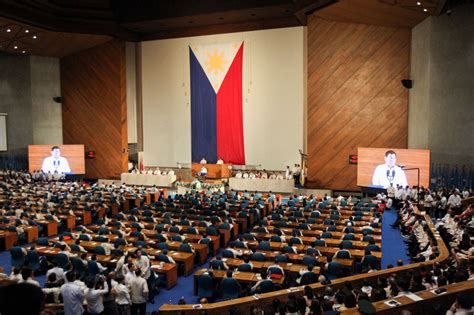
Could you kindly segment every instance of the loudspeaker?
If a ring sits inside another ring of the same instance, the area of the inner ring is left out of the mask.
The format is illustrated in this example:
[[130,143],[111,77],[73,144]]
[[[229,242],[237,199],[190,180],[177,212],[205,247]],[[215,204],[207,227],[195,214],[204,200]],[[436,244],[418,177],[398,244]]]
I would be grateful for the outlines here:
[[405,88],[410,89],[411,89],[413,85],[413,81],[408,79],[404,79],[402,80],[401,81],[402,84]]
[[57,97],[53,97],[53,101],[57,103],[62,103],[62,97],[60,96],[55,96]]

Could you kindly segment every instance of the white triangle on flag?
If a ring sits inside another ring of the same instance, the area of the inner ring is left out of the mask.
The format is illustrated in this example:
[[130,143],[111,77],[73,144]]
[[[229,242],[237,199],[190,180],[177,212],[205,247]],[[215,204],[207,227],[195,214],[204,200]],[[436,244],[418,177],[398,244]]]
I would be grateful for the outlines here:
[[238,51],[242,44],[242,42],[228,42],[226,43],[195,45],[190,46],[198,61],[203,69],[216,93],[217,94],[228,71]]

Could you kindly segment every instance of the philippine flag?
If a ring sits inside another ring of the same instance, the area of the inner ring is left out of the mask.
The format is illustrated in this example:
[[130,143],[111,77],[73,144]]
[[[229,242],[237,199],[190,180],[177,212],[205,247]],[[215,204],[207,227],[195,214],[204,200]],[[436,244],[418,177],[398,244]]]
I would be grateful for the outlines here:
[[189,47],[190,61],[191,112],[192,138],[192,162],[198,162],[204,157],[209,163],[215,163],[220,157],[226,163],[241,165],[245,165],[242,98],[242,71],[244,42],[230,43],[206,45],[194,45]]

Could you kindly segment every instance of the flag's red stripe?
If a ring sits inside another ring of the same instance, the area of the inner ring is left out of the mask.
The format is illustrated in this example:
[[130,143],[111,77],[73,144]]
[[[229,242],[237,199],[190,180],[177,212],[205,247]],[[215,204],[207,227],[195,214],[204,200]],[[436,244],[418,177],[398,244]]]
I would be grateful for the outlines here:
[[229,69],[217,94],[217,99],[216,103],[217,107],[217,152],[218,158],[222,158],[227,163],[242,165],[245,164],[244,137],[243,126],[242,91],[242,74],[243,52],[243,42]]

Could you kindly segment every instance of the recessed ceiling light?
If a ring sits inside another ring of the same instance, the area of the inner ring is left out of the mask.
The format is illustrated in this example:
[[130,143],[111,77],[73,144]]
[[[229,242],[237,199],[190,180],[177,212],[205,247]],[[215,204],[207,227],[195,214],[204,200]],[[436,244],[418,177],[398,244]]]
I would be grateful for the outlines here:
[[32,38],[34,39],[37,39],[37,36],[35,35],[34,34]]
[[21,52],[24,54],[27,52],[24,50]]
[[418,1],[416,4],[419,6],[421,5],[421,2]]
[[29,30],[27,29],[26,28],[25,33],[29,33]]
[[429,10],[425,8],[424,7],[423,11],[426,12]]
[[18,46],[15,46],[12,48],[17,49],[18,49]]
[[6,28],[6,32],[9,32],[7,33],[11,32],[11,30],[9,27],[7,30]]

